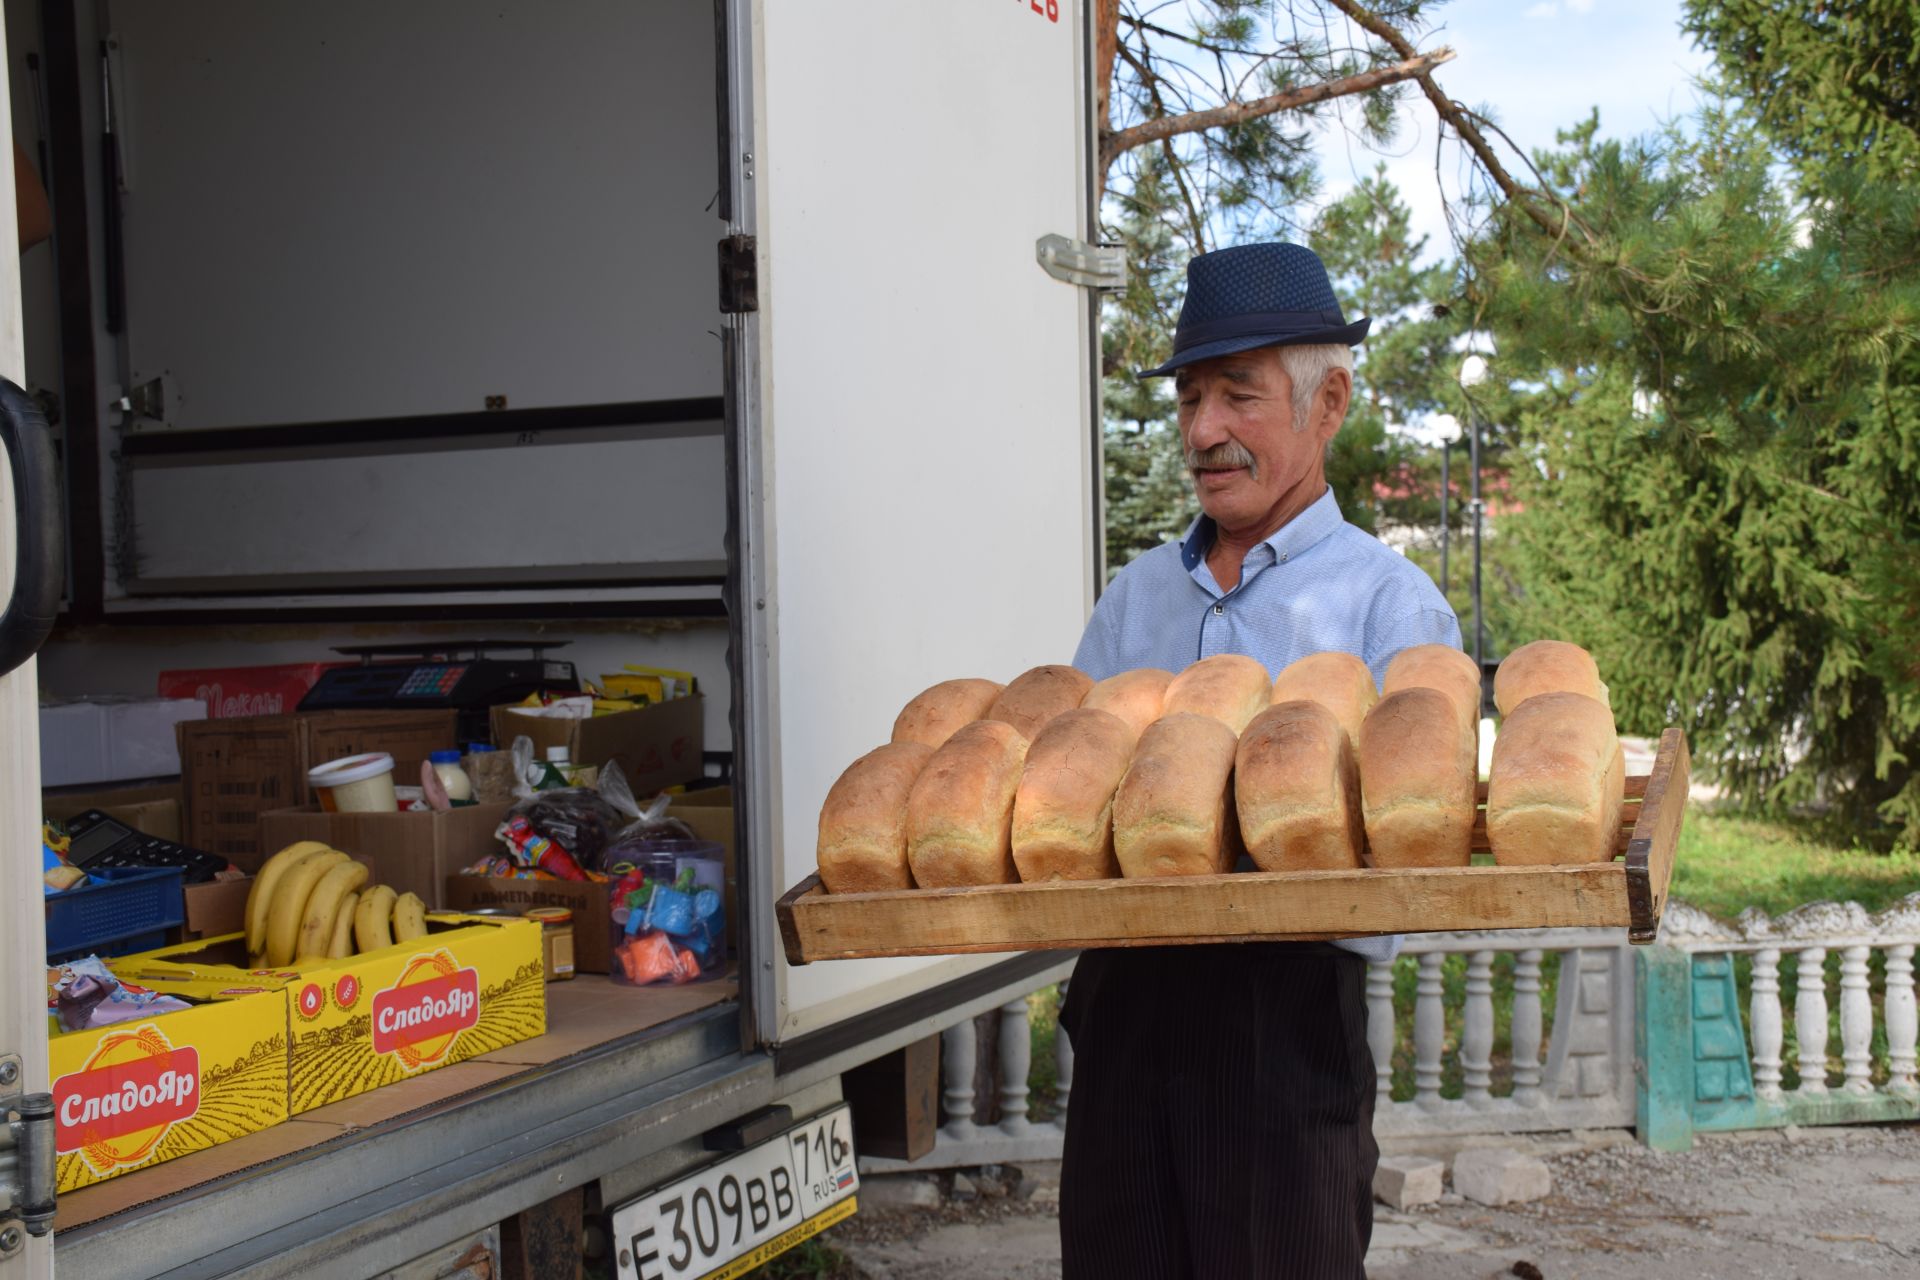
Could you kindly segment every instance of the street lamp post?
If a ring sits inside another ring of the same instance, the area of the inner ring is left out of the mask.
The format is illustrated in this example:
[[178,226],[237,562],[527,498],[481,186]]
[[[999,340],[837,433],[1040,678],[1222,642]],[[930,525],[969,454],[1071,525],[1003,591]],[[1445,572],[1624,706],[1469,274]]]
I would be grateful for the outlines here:
[[1487,361],[1477,354],[1470,354],[1462,363],[1459,373],[1459,382],[1466,395],[1468,408],[1471,479],[1471,508],[1473,519],[1473,560],[1472,593],[1474,620],[1474,656],[1477,667],[1484,671],[1484,639],[1485,635],[1482,582],[1483,505],[1481,495],[1481,463],[1478,415],[1471,393],[1472,388],[1484,383],[1488,376]]
[[1460,424],[1454,415],[1442,413],[1430,416],[1429,424],[1437,435],[1441,449],[1442,472],[1440,490],[1440,588],[1444,597],[1450,590],[1449,560],[1451,499],[1450,464],[1451,447],[1461,437]]

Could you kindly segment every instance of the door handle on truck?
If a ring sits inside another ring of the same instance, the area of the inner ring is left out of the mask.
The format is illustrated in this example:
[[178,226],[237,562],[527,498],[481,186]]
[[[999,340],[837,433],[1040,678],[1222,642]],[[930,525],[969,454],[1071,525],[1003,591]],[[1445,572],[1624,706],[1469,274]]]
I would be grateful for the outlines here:
[[10,381],[0,377],[0,433],[11,474],[16,525],[16,559],[12,592],[0,617],[0,676],[10,673],[35,654],[48,637],[58,612],[64,580],[64,543],[61,532],[59,479],[49,427],[39,406],[27,392]]

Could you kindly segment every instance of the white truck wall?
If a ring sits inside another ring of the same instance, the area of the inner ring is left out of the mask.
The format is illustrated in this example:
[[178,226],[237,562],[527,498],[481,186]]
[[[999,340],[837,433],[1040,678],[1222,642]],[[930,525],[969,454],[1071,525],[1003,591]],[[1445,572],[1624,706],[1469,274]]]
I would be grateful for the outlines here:
[[[1007,680],[1036,664],[1069,662],[1091,606],[1093,550],[1089,307],[1085,290],[1050,278],[1035,261],[1035,241],[1052,232],[1085,239],[1088,221],[1083,5],[1063,2],[1053,22],[1031,4],[868,5],[855,21],[824,21],[817,6],[770,3],[759,7],[757,191],[760,244],[762,439],[772,643],[775,877],[783,890],[814,870],[815,821],[828,788],[846,764],[885,740],[900,705],[932,682],[965,675]],[[779,970],[777,1009],[760,1011],[767,1038],[783,1041],[986,963],[985,959],[836,962]]]
[[168,375],[173,428],[199,428],[475,411],[493,394],[519,408],[717,395],[720,377],[714,256],[716,160],[712,7],[708,0],[500,0],[481,6],[458,0],[332,0],[324,4],[176,0],[109,4],[119,62],[132,382]]

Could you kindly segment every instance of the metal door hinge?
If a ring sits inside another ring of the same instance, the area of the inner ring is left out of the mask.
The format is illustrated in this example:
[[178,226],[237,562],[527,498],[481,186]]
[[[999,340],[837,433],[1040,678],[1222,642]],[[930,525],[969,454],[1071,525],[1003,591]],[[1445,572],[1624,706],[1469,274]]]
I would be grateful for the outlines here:
[[0,1259],[13,1254],[22,1246],[20,1230],[38,1238],[51,1232],[55,1211],[56,1189],[55,1112],[51,1093],[21,1094],[21,1064],[17,1056],[0,1055],[0,1112],[7,1122],[0,1129]]
[[754,236],[735,235],[719,240],[720,311],[724,314],[737,314],[757,311],[757,242]]
[[1037,261],[1050,276],[1073,285],[1104,290],[1116,290],[1124,287],[1127,279],[1127,266],[1123,247],[1116,245],[1095,246],[1058,234],[1049,234],[1036,241]]

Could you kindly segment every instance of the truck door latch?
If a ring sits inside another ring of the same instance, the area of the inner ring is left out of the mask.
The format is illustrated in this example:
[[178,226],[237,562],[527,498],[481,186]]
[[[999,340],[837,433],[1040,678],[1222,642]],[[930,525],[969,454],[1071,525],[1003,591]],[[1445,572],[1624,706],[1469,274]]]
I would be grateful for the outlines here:
[[52,1231],[56,1197],[56,1134],[53,1095],[46,1093],[24,1094],[19,1091],[21,1061],[13,1055],[0,1055],[0,1117],[6,1121],[0,1128],[0,1260],[12,1255],[21,1247],[20,1229],[37,1238]]
[[737,314],[757,311],[757,242],[754,236],[736,235],[719,240],[719,291],[720,311],[724,314]]
[[1047,234],[1036,242],[1037,261],[1050,276],[1073,285],[1103,290],[1116,290],[1124,287],[1127,279],[1127,266],[1123,247],[1116,245],[1095,246],[1058,234]]

